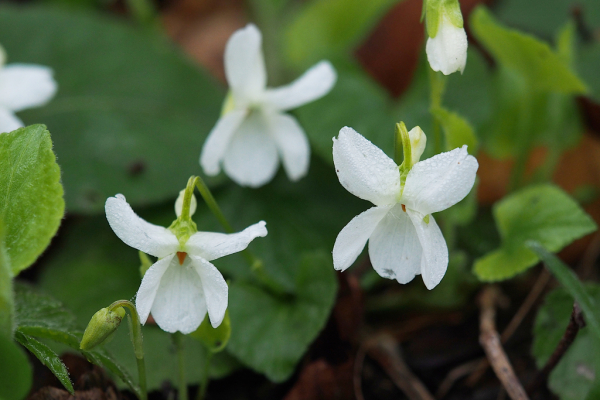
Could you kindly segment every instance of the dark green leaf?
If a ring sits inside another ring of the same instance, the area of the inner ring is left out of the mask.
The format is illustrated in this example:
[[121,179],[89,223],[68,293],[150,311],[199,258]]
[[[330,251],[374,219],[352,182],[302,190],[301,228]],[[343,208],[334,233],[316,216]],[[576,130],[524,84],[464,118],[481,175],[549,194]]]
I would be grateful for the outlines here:
[[15,310],[16,312],[15,321],[17,328],[35,328],[50,329],[56,331],[77,331],[77,326],[75,323],[75,318],[72,313],[64,308],[61,302],[47,295],[35,291],[28,285],[18,283],[15,287]]
[[11,7],[4,5],[0,10],[0,34],[10,62],[35,63],[52,67],[59,87],[57,95],[45,107],[23,111],[20,115],[26,123],[44,122],[51,128],[56,152],[61,165],[68,209],[77,212],[101,212],[107,197],[123,192],[132,204],[146,204],[167,199],[180,190],[178,177],[194,175],[199,169],[198,159],[203,141],[219,117],[223,94],[212,79],[185,57],[163,36],[153,31],[137,29],[123,21],[98,14],[93,14],[46,7]]
[[46,248],[57,230],[64,213],[63,189],[60,180],[61,176],[52,147],[52,142],[49,133],[43,125],[34,125],[0,135],[0,220],[4,222],[6,248],[11,264],[12,275],[16,275],[22,270],[30,266]]
[[47,346],[30,336],[26,335],[21,332],[16,332],[15,339],[37,357],[42,364],[49,368],[54,375],[71,394],[74,394],[74,390],[66,367],[57,354]]
[[509,278],[521,272],[534,265],[538,260],[538,256],[525,246],[525,242],[529,240],[536,240],[551,251],[558,251],[574,240],[596,230],[596,224],[581,208],[578,204],[559,188],[552,185],[544,184],[526,188],[503,199],[494,206],[494,215],[502,240],[501,247],[476,261],[474,269],[480,279],[486,281],[495,281]]
[[[600,347],[591,334],[587,327],[580,330],[573,343],[550,375],[548,384],[551,390],[563,400],[582,400],[588,398],[593,399],[590,388],[593,384],[600,357]],[[573,307],[574,299],[564,288],[559,288],[548,294],[536,317],[534,328],[534,340],[532,352],[539,369],[543,366],[554,351],[563,335],[568,324]],[[600,286],[589,284],[584,286],[588,294],[592,296],[595,301],[600,301]]]
[[7,400],[21,400],[25,398],[32,384],[32,369],[27,357],[19,346],[10,338],[0,335],[0,399]]
[[598,313],[598,308],[594,299],[588,292],[580,281],[571,269],[545,248],[540,243],[533,241],[528,241],[527,247],[534,251],[556,278],[565,288],[570,295],[577,301],[583,311],[586,322],[600,343],[600,317]]
[[325,324],[334,300],[336,289],[336,282],[330,256],[322,253],[305,254],[301,259],[296,278],[295,296],[288,298],[279,298],[256,286],[235,281],[230,287],[230,311],[233,329],[228,349],[245,364],[257,371],[264,373],[271,381],[279,382],[288,378],[293,372],[296,365],[310,344]]
[[472,32],[483,46],[491,53],[498,63],[519,73],[534,87],[540,90],[579,94],[586,91],[586,86],[571,69],[566,60],[562,58],[546,44],[527,34],[502,26],[487,10],[484,6],[479,6],[472,14],[470,18]]

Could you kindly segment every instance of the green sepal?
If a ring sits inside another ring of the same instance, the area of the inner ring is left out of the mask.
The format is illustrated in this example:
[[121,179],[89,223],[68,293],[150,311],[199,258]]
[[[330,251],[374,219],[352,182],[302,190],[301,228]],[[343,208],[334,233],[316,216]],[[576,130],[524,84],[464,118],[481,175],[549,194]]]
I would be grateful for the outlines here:
[[[412,158],[412,150],[411,146],[410,139],[406,126],[404,122],[396,123],[396,147],[398,150],[398,140],[402,144],[403,156],[404,158],[402,164],[399,165],[400,174],[400,178],[401,188],[404,188],[405,181],[408,174],[412,166],[411,162]],[[396,154],[397,156],[399,152],[397,149]]]
[[181,246],[183,247],[187,241],[193,234],[197,232],[197,227],[194,221],[191,219],[190,210],[191,201],[197,177],[191,176],[188,181],[185,191],[181,215],[167,228],[172,231],[176,236]]
[[431,38],[435,38],[445,15],[456,28],[464,28],[464,23],[458,0],[427,0],[426,11],[426,25],[428,36]]
[[90,350],[99,345],[109,340],[120,324],[125,315],[125,311],[121,306],[113,311],[111,311],[107,308],[103,308],[94,314],[84,332],[80,345],[80,350]]
[[206,316],[202,323],[195,332],[190,333],[190,336],[204,344],[207,349],[212,353],[216,353],[222,351],[226,346],[231,335],[231,324],[229,314],[229,310],[226,310],[224,318],[221,324],[216,328],[212,327],[208,314]]

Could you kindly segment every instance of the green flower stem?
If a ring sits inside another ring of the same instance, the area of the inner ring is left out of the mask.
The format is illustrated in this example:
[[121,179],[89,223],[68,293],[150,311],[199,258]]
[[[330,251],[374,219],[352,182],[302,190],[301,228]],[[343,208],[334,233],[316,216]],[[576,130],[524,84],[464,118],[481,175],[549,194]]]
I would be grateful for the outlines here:
[[[428,69],[428,74],[430,86],[430,111],[441,107],[443,96],[445,91],[446,77],[440,72],[436,72],[429,68]],[[433,118],[434,144],[434,153],[438,154],[443,151],[441,127],[439,122],[435,116]]]
[[187,384],[185,374],[185,368],[183,348],[183,335],[179,332],[175,332],[177,333],[172,334],[173,341],[175,345],[178,359],[179,379],[179,387],[178,400],[188,400]]
[[201,377],[200,387],[199,388],[197,398],[196,400],[204,400],[206,394],[207,388],[209,381],[209,370],[212,357],[214,353],[207,349],[207,353],[205,363],[205,367]]
[[135,307],[130,301],[124,300],[119,300],[111,304],[108,308],[109,311],[114,311],[120,307],[123,307],[129,309],[131,318],[130,323],[130,327],[131,339],[137,363],[140,392],[139,396],[140,400],[147,400],[147,390],[143,345],[143,339],[141,331],[141,326],[139,316]]
[[[286,291],[280,287],[280,285],[269,276],[266,272],[263,261],[247,250],[240,252],[250,266],[253,273],[263,286],[268,289],[273,293],[277,295],[287,295]],[[196,186],[207,205],[227,233],[234,233],[233,229],[225,217],[209,189],[201,177],[194,177]]]

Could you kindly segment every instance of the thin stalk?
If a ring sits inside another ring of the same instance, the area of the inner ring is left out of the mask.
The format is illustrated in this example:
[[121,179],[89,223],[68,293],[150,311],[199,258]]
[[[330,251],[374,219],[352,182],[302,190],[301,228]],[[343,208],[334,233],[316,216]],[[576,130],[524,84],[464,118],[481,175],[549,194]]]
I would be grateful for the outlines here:
[[144,358],[143,341],[139,316],[135,307],[130,301],[124,300],[119,300],[111,304],[107,309],[111,312],[118,308],[123,307],[129,309],[130,321],[129,328],[130,326],[130,337],[133,347],[137,363],[139,384],[140,388],[140,394],[139,396],[140,400],[147,400],[147,392],[146,375]]
[[[441,73],[433,71],[431,68],[428,68],[428,74],[430,86],[430,110],[434,110],[441,107],[443,96],[445,89],[446,80],[445,76]],[[441,127],[439,122],[435,116],[433,116],[434,147],[434,153],[439,155],[443,150],[443,141]]]
[[210,364],[212,359],[213,353],[212,351],[208,350],[205,362],[205,367],[202,375],[199,389],[197,397],[197,400],[204,400],[206,395],[208,383],[209,383],[209,372]]
[[[268,289],[276,295],[284,295],[288,293],[275,281],[269,276],[265,269],[263,261],[247,250],[240,252],[249,265],[256,278]],[[211,211],[227,233],[233,233],[234,231],[221,210],[209,189],[201,177],[195,177],[195,183],[202,197]]]
[[179,389],[178,400],[188,400],[187,383],[185,375],[185,365],[184,360],[183,345],[182,341],[184,336],[179,332],[175,332],[177,333],[172,334],[173,341],[175,345],[178,359],[179,385]]

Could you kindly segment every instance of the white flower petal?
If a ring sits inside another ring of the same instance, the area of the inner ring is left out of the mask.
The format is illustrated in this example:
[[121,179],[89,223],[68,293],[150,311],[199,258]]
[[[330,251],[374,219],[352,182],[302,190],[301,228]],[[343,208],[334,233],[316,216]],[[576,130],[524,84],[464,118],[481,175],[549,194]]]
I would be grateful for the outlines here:
[[388,157],[385,153],[351,128],[345,127],[340,130],[338,138],[333,138],[333,158],[337,174],[341,184],[350,192],[361,199],[367,200],[376,205],[387,205],[397,203],[400,190],[400,175],[398,167],[392,159]]
[[223,320],[228,304],[228,287],[226,282],[222,275],[214,265],[201,257],[191,256],[192,260],[192,264],[201,279],[205,300],[211,324],[215,329],[219,326]]
[[161,329],[173,333],[177,331],[187,334],[196,330],[205,317],[207,311],[201,278],[189,257],[187,257],[181,266],[177,258],[173,258],[168,268],[162,276],[151,310],[154,319]]
[[423,254],[421,266],[421,274],[426,287],[430,290],[437,286],[445,274],[448,266],[449,257],[446,242],[433,216],[429,215],[429,223],[424,222],[424,215],[411,209],[407,208],[407,212],[414,226],[422,248]]
[[462,200],[470,191],[474,183],[478,166],[477,160],[467,152],[467,146],[460,147],[451,151],[439,154],[414,165],[407,176],[401,202],[408,207],[425,215],[444,210]]
[[332,65],[327,61],[322,61],[309,69],[299,78],[290,84],[282,87],[266,90],[266,100],[273,108],[283,111],[292,109],[320,98],[327,94],[332,88],[337,78],[336,72]]
[[150,267],[145,273],[136,296],[136,308],[142,324],[145,324],[153,304],[162,278],[165,272],[173,260],[175,254],[173,254],[159,260]]
[[220,164],[226,152],[231,140],[235,133],[242,123],[246,115],[247,110],[235,110],[226,114],[219,119],[209,134],[202,148],[200,159],[200,164],[207,175],[212,176],[217,175],[220,171]]
[[426,46],[426,51],[429,63],[431,67],[434,71],[441,71],[445,76],[457,71],[463,72],[466,65],[468,41],[464,28],[455,27],[450,21],[448,17],[444,15],[435,38],[428,38]]
[[393,206],[382,206],[380,207],[373,207],[367,210],[355,217],[341,230],[336,239],[333,250],[333,263],[335,269],[343,271],[352,265],[363,249],[367,241],[379,223]]
[[209,261],[244,250],[249,244],[253,240],[257,237],[265,237],[267,234],[266,224],[263,220],[248,227],[240,232],[232,234],[228,234],[209,232],[198,232],[192,235],[185,244],[185,248],[188,254],[201,257]]
[[11,111],[5,108],[0,106],[0,133],[10,132],[24,126],[23,122]]
[[262,186],[271,180],[276,173],[279,162],[277,148],[274,139],[268,131],[269,127],[263,114],[257,111],[251,113],[241,125],[232,138],[229,146],[225,154],[223,166],[226,173],[229,177],[237,183],[243,186],[256,187]]
[[290,180],[295,181],[305,176],[308,170],[310,159],[310,145],[303,130],[295,118],[286,114],[275,114],[271,121],[271,130],[283,161],[283,165]]
[[105,205],[106,217],[112,229],[119,238],[128,245],[134,248],[156,257],[162,258],[177,251],[179,243],[175,235],[167,229],[147,222],[135,214],[123,195],[118,194],[114,197],[108,198]]
[[235,32],[230,38],[226,46],[224,60],[226,77],[230,87],[236,99],[236,103],[243,101],[254,101],[259,100],[262,96],[266,86],[266,74],[263,55],[261,47],[262,43],[262,37],[260,32],[255,25],[249,23],[246,27]]
[[19,111],[24,109],[43,105],[49,101],[55,94],[57,90],[57,85],[53,78],[53,73],[51,69],[47,67],[35,65],[17,64],[11,64],[0,69],[0,106],[8,109],[12,111]]
[[410,282],[420,271],[422,251],[418,236],[411,220],[400,204],[391,209],[379,223],[369,239],[369,254],[372,266],[380,276],[389,279],[394,279],[403,284]]

